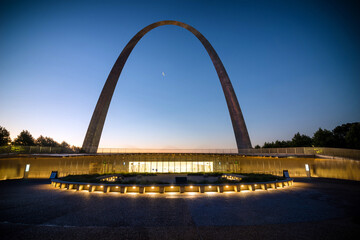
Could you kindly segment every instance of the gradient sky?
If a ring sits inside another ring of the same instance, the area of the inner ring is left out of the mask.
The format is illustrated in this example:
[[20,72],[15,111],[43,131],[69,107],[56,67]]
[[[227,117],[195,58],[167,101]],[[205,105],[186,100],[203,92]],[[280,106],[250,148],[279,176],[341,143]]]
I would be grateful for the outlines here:
[[[360,121],[360,8],[355,2],[339,1],[168,1],[0,1],[0,126],[7,127],[13,139],[24,129],[28,130],[37,138],[40,134],[51,137],[60,142],[64,140],[73,145],[81,146],[96,103],[106,79],[116,59],[129,40],[144,27],[159,20],[178,20],[193,26],[207,38],[221,58],[231,80],[243,112],[253,146],[269,141],[291,139],[295,132],[311,135],[320,127],[330,129],[344,123]],[[175,26],[162,26],[148,33],[137,45],[128,60],[121,75],[110,106],[99,147],[142,148],[237,148],[225,99],[215,70],[208,55],[199,41],[188,31]]]

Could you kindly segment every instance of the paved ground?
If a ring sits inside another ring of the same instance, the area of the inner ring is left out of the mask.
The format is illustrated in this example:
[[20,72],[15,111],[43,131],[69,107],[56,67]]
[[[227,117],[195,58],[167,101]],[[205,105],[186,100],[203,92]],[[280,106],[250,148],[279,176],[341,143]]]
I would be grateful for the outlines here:
[[360,182],[356,182],[322,179],[296,179],[294,186],[280,190],[251,192],[214,194],[167,194],[123,195],[112,193],[91,193],[62,190],[52,188],[47,180],[13,180],[0,182],[0,239],[140,239],[324,239],[352,239],[359,238],[360,230]]

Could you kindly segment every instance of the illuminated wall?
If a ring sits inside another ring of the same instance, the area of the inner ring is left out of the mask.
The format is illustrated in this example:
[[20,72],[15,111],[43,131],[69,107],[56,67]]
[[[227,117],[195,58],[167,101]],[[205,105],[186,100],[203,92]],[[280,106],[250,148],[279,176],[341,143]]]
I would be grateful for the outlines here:
[[64,157],[54,156],[36,156],[0,158],[0,180],[8,179],[21,178],[25,177],[25,168],[27,164],[30,164],[27,174],[28,178],[49,178],[51,171],[59,171],[59,176],[65,176],[71,174],[86,174],[120,172],[216,172],[265,173],[277,175],[282,175],[282,170],[287,169],[291,177],[306,177],[305,164],[310,165],[310,171],[312,176],[316,177],[337,178],[341,179],[360,180],[360,161],[355,160],[304,158],[285,158],[263,157],[245,157],[237,155],[225,154],[119,154],[117,155],[71,156]]

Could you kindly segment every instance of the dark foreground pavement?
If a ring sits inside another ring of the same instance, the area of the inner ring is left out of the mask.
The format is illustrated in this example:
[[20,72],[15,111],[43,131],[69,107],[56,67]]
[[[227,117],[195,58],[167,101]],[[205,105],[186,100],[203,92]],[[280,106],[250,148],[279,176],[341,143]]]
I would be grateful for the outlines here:
[[55,189],[51,187],[48,180],[13,180],[0,182],[0,239],[145,239],[358,239],[360,235],[360,183],[356,182],[324,179],[296,179],[294,186],[280,190],[216,194],[160,194],[128,195],[79,192]]

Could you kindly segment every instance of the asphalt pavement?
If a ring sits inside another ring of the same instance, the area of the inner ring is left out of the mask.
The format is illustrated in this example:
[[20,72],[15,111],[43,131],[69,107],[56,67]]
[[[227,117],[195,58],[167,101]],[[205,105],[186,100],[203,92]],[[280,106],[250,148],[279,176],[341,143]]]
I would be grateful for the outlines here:
[[285,189],[263,191],[231,193],[193,194],[147,194],[93,193],[56,189],[50,186],[50,180],[9,180],[0,182],[0,239],[147,239],[341,239],[358,239],[360,232],[360,182],[326,179],[295,179],[294,185]]

